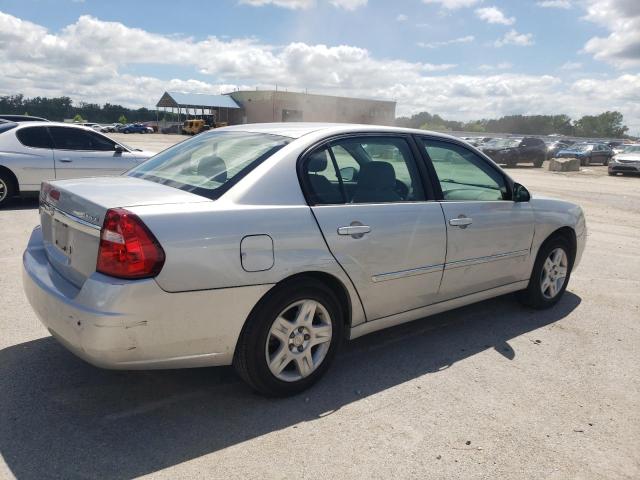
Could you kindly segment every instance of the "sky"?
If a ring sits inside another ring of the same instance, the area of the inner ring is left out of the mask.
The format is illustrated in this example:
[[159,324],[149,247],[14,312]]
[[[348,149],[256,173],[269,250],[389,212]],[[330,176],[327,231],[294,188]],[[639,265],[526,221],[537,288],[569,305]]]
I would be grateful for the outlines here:
[[165,90],[223,94],[238,89],[282,89],[397,101],[398,116],[427,111],[455,120],[490,118],[513,114],[568,114],[574,118],[613,109],[622,112],[633,134],[640,134],[640,0],[219,0],[202,2],[97,0],[0,0],[0,95],[21,93],[27,96],[69,96],[75,101],[118,103],[132,107],[153,107]]

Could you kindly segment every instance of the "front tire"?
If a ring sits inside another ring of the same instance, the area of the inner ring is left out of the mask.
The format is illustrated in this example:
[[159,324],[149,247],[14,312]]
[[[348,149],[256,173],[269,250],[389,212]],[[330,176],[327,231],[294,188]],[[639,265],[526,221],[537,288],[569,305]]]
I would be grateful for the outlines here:
[[240,337],[234,357],[234,367],[243,380],[259,393],[269,396],[287,396],[296,394],[308,388],[321,378],[328,368],[343,338],[344,320],[340,305],[333,291],[322,283],[312,279],[303,279],[277,288],[254,308]]
[[559,236],[555,236],[545,242],[538,253],[527,288],[516,295],[520,302],[527,306],[537,309],[544,309],[549,308],[556,304],[564,294],[570,278],[573,262],[570,246],[566,240]]

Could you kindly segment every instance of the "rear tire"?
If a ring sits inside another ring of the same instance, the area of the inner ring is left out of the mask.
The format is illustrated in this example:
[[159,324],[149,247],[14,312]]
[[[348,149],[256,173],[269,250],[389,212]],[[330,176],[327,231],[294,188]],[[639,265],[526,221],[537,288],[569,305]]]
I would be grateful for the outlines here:
[[344,321],[339,302],[332,290],[322,283],[312,279],[303,279],[278,287],[256,306],[249,317],[237,345],[233,364],[240,377],[256,391],[267,396],[287,396],[296,394],[308,388],[321,378],[329,367],[343,339]]
[[534,161],[533,164],[535,168],[541,168],[543,166],[544,160],[536,160],[538,161]]
[[8,174],[4,172],[0,172],[0,208],[7,204],[10,199],[14,196],[16,192],[16,188],[14,184],[13,180]]
[[556,304],[564,294],[569,281],[573,264],[573,257],[569,243],[562,236],[554,236],[547,240],[539,250],[527,288],[517,293],[518,300],[526,306],[537,309],[544,309],[549,308]]

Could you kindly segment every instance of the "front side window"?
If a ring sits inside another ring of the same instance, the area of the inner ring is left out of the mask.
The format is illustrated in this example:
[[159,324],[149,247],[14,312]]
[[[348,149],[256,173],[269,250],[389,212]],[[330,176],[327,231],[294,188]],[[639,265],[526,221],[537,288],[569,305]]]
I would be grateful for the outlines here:
[[260,163],[291,142],[291,138],[268,134],[244,132],[212,132],[194,137],[171,147],[126,173],[128,175],[171,186],[213,199],[218,198],[231,184],[239,179]]
[[379,203],[413,202],[426,200],[418,169],[407,141],[403,138],[383,137],[354,137],[335,141],[314,152],[306,158],[303,169],[310,200],[312,204]]
[[434,167],[442,190],[444,200],[451,201],[492,201],[509,199],[509,191],[504,176],[476,154],[459,145],[451,143],[428,139],[422,139],[422,144]]
[[46,127],[27,127],[19,130],[15,133],[18,139],[25,146],[33,148],[41,148],[52,149],[52,141]]

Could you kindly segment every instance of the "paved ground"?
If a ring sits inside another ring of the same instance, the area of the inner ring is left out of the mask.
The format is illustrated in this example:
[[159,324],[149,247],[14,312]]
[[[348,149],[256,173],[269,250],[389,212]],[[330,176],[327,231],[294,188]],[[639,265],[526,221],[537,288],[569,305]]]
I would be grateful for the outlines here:
[[[585,208],[589,229],[588,248],[563,300],[552,310],[537,313],[523,309],[509,296],[475,305],[362,338],[344,348],[327,377],[305,395],[283,400],[268,400],[251,393],[228,368],[154,372],[112,372],[96,369],[75,358],[51,339],[30,310],[21,290],[20,256],[32,227],[38,222],[35,201],[19,201],[0,213],[0,463],[0,478],[124,478],[148,475],[157,478],[381,478],[640,479],[640,178],[609,178],[600,166],[581,173],[559,174],[523,167],[509,172],[536,194],[551,195],[579,202]],[[128,135],[124,142],[157,150],[175,137]]]

